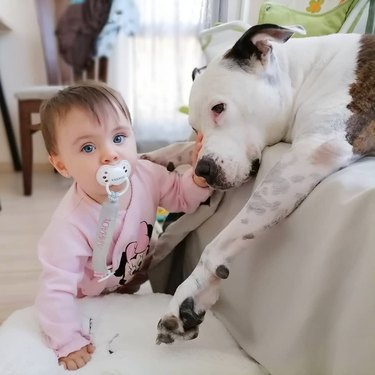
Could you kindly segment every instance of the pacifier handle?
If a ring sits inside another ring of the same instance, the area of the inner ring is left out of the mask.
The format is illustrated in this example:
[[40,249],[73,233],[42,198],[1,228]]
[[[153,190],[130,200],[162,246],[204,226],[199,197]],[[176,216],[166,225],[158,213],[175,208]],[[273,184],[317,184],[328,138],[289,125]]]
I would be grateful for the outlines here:
[[119,192],[114,192],[109,189],[110,186],[113,186],[108,183],[110,182],[106,183],[105,188],[108,195],[112,197],[115,193],[117,197],[121,196],[126,193],[129,187],[130,183],[128,178],[127,177],[124,183],[125,183],[125,187]]

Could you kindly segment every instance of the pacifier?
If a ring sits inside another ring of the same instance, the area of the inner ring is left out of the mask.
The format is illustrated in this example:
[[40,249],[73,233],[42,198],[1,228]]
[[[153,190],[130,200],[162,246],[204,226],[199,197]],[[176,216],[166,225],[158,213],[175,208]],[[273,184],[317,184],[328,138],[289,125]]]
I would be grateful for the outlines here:
[[121,162],[115,165],[104,165],[99,168],[96,174],[96,179],[99,184],[105,187],[107,192],[109,196],[112,196],[114,192],[113,192],[108,188],[113,185],[117,186],[125,183],[124,189],[119,192],[115,192],[117,196],[123,195],[128,189],[129,185],[129,179],[131,172],[131,167],[129,162],[123,159]]

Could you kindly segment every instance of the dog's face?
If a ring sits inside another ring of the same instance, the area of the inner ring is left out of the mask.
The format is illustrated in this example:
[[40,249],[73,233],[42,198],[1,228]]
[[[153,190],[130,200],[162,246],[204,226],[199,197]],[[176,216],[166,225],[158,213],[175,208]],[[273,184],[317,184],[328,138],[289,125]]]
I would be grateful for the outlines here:
[[280,89],[284,83],[273,60],[272,47],[268,40],[286,41],[296,30],[273,25],[262,28],[258,25],[248,30],[233,47],[222,57],[214,59],[207,67],[203,74],[197,77],[192,86],[189,105],[189,121],[194,130],[204,133],[203,145],[196,168],[196,174],[203,176],[213,188],[224,190],[241,185],[257,172],[264,147],[280,141],[284,135],[281,116],[287,98],[282,95]]
[[263,124],[271,112],[267,111],[268,103],[262,98],[269,97],[268,88],[256,79],[255,75],[227,68],[222,59],[212,62],[204,73],[195,80],[191,91],[189,107],[189,120],[192,127],[204,135],[203,147],[200,153],[197,168],[197,174],[204,173],[204,167],[210,171],[207,181],[212,187],[223,190],[240,185],[257,172],[262,151],[265,145],[266,130]]

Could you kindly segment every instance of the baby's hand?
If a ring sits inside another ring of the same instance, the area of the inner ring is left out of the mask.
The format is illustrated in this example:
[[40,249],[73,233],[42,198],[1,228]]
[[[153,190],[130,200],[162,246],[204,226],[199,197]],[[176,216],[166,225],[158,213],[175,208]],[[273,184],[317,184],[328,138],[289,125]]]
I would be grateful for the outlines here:
[[[195,145],[192,155],[192,165],[194,169],[196,165],[198,157],[199,151],[200,151],[202,147],[202,143],[203,135],[201,132],[198,132],[196,136]],[[206,181],[203,177],[197,176],[194,172],[193,176],[193,180],[195,184],[203,188],[208,187],[208,185]]]
[[91,354],[95,351],[95,347],[91,344],[89,344],[76,351],[71,353],[65,357],[63,357],[59,358],[59,364],[63,366],[66,370],[76,370],[84,366],[91,358]]

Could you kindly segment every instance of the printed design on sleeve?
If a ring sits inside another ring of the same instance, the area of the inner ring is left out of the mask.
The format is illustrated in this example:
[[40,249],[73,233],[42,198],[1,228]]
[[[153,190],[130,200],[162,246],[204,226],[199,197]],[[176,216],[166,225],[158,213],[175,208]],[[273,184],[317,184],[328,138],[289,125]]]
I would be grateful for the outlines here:
[[134,274],[142,268],[144,261],[149,251],[150,247],[150,241],[152,233],[153,226],[144,221],[140,223],[137,240],[132,242],[127,245],[125,250],[122,254],[121,259],[119,266],[114,275],[118,277],[122,277],[119,282],[120,285],[124,285],[132,278]]

